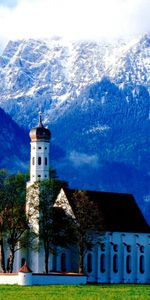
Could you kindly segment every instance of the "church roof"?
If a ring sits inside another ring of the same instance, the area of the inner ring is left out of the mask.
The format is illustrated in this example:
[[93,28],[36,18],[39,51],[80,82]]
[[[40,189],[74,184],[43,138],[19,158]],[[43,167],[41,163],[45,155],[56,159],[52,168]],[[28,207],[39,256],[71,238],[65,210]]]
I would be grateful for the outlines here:
[[[150,232],[150,228],[140,210],[134,198],[131,194],[127,194],[115,193],[105,192],[85,191],[87,198],[91,201],[95,203],[99,211],[100,217],[102,217],[103,221],[104,230],[114,232],[129,232],[142,233],[146,233]],[[71,206],[74,212],[75,209],[77,198],[75,199],[73,196],[76,190],[70,189],[63,189]]]

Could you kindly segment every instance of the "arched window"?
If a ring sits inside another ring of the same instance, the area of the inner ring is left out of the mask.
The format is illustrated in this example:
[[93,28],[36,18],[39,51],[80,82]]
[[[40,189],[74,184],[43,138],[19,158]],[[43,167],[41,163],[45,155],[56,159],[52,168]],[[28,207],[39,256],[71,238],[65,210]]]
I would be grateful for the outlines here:
[[47,157],[45,157],[45,165],[47,165]]
[[105,254],[101,254],[100,259],[100,272],[103,273],[105,272],[106,268],[106,261]]
[[35,157],[32,157],[32,165],[35,165]]
[[62,272],[66,272],[66,254],[64,253],[62,253],[61,258],[61,270]]
[[127,255],[126,260],[126,271],[129,275],[131,272],[131,255]]
[[118,272],[118,256],[116,253],[113,257],[113,272],[116,273]]
[[38,157],[38,165],[41,165],[41,157]]
[[87,270],[89,273],[92,272],[92,255],[90,252],[87,256]]
[[140,264],[139,265],[140,269],[140,273],[143,274],[145,271],[145,262],[144,255],[141,255],[140,258]]

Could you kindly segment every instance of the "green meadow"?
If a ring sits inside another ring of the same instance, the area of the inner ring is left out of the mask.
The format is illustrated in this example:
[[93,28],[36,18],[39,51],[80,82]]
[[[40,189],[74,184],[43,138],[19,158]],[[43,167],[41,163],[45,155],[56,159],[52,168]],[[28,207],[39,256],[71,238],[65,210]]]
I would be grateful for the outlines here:
[[121,300],[126,299],[130,300],[134,299],[141,300],[145,300],[150,299],[150,285],[117,285],[119,284],[111,285],[113,284],[105,285],[100,284],[98,285],[75,285],[77,286],[69,285],[64,285],[30,286],[25,287],[14,285],[0,285],[0,300],[59,300],[95,300],[99,299],[103,300]]

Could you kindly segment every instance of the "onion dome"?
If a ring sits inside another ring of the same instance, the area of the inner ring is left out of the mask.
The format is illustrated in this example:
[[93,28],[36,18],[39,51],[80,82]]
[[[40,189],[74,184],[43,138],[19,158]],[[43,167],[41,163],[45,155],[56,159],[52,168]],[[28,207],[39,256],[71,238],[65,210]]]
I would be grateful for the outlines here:
[[39,122],[37,127],[31,129],[29,135],[31,139],[31,141],[48,141],[48,143],[51,137],[51,133],[50,130],[44,127],[42,123],[41,113],[40,115],[39,113]]

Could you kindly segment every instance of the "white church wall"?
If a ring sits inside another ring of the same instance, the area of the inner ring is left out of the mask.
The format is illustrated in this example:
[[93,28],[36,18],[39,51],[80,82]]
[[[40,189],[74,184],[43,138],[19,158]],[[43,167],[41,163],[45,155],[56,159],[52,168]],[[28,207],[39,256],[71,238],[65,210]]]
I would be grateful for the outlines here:
[[14,273],[12,274],[0,274],[0,284],[7,284],[12,285],[10,284],[29,285],[41,285],[60,284],[72,284],[70,285],[79,284],[86,284],[87,282],[87,277],[83,275],[77,274],[67,274],[69,275],[55,274],[48,275],[42,274],[22,273]]
[[86,284],[87,282],[87,277],[84,275],[75,274],[61,275],[63,274],[57,275],[58,274],[52,275],[47,275],[33,274],[32,279],[32,284],[38,285],[55,284],[74,284],[72,285],[77,284]]
[[[43,141],[32,141],[31,144],[31,151],[30,170],[30,182],[33,183],[38,180],[44,180],[49,178],[49,142]],[[46,165],[45,162],[45,158],[46,160]]]
[[111,233],[106,233],[105,238],[101,245],[97,245],[93,248],[92,252],[87,252],[84,263],[88,265],[88,258],[90,254],[92,260],[91,265],[91,270],[88,270],[88,266],[86,266],[87,274],[88,278],[88,282],[115,283],[146,283],[150,282],[150,241],[149,243],[150,237],[148,234],[141,233],[137,234],[133,233],[122,233],[115,232]]
[[0,284],[11,284],[9,285],[14,284],[18,284],[18,274],[16,273],[17,274],[12,273],[14,274],[7,274],[3,275],[5,274],[0,274]]

